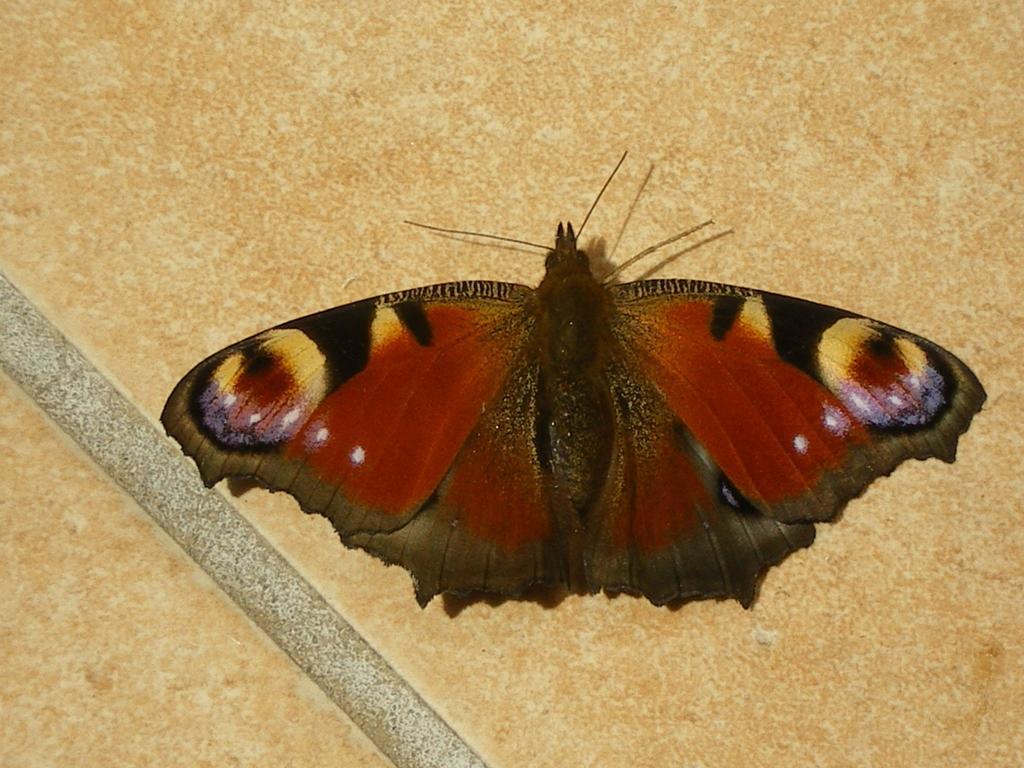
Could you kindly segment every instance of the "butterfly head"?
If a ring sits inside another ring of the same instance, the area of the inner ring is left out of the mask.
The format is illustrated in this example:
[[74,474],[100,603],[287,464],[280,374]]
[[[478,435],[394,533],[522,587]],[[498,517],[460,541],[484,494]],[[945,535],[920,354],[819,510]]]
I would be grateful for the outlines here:
[[578,249],[576,236],[571,222],[564,225],[560,222],[557,229],[554,249],[548,252],[545,265],[548,271],[569,267],[589,267],[589,259],[586,253]]

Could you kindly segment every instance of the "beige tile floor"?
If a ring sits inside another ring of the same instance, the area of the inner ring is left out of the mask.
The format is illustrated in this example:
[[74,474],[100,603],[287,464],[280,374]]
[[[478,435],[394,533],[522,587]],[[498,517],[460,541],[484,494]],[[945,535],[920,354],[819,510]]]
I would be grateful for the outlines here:
[[222,594],[202,571],[5,377],[0,382],[0,426],[5,437],[1,456],[7,492],[2,505],[3,535],[0,542],[4,596],[0,633],[4,659],[0,672],[0,689],[6,714],[0,727],[3,766],[66,765],[276,765],[337,763],[368,768],[390,764],[320,690]]
[[[570,598],[553,609],[528,602],[478,603],[451,617],[439,600],[421,612],[404,573],[341,547],[324,520],[303,517],[289,498],[253,491],[231,501],[488,765],[1014,765],[1024,747],[1023,488],[1015,464],[1024,446],[1024,267],[1022,12],[1011,4],[920,3],[904,11],[884,3],[779,5],[735,12],[692,4],[652,6],[621,17],[612,3],[578,14],[539,3],[502,11],[437,4],[256,7],[243,11],[218,1],[203,6],[7,4],[0,12],[0,269],[152,421],[179,375],[212,350],[278,321],[387,290],[472,276],[534,283],[543,264],[524,255],[425,237],[398,224],[406,217],[548,241],[558,219],[579,218],[622,148],[634,155],[587,229],[613,239],[649,162],[657,166],[621,246],[625,254],[710,214],[737,233],[670,266],[665,273],[750,285],[848,307],[931,337],[966,358],[987,386],[990,402],[963,440],[957,464],[916,463],[877,483],[807,550],[768,575],[755,608],[703,603],[668,612],[629,598]],[[3,591],[0,764],[387,764],[360,731],[10,381],[4,381],[1,440],[5,491],[0,512]]]

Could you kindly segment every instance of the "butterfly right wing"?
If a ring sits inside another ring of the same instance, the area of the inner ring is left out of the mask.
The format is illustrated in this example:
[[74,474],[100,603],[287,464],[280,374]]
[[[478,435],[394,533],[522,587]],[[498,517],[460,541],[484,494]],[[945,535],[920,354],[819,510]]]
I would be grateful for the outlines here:
[[455,283],[378,297],[312,315],[263,332],[211,356],[183,378],[170,397],[161,418],[168,431],[196,461],[207,486],[226,476],[251,477],[272,489],[290,492],[305,510],[327,516],[347,544],[357,546],[411,571],[421,604],[442,590],[517,593],[530,584],[564,581],[565,563],[545,481],[537,462],[532,436],[538,370],[530,349],[532,315],[527,308],[528,288],[498,283]]

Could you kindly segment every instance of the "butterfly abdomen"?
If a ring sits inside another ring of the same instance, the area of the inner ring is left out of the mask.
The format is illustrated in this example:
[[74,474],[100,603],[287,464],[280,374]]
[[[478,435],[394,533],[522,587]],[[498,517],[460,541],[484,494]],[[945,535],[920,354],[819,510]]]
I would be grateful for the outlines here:
[[539,371],[537,441],[538,457],[542,467],[549,471],[559,494],[569,499],[575,512],[583,519],[607,473],[613,439],[613,426],[611,398],[605,374],[609,349],[611,304],[606,291],[590,273],[585,254],[551,265],[537,292],[537,318],[535,343],[539,346]]

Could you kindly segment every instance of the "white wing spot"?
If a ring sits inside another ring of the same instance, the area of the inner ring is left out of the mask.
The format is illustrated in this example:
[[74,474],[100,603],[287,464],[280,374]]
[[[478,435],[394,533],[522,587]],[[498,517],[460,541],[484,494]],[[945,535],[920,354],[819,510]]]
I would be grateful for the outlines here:
[[321,427],[317,432],[315,436],[315,440],[318,444],[324,442],[327,438],[329,433],[327,427]]
[[793,439],[792,444],[795,451],[800,454],[804,454],[808,451],[809,443],[807,437],[802,434],[797,434]]
[[898,406],[903,405],[904,401],[901,397],[895,394],[890,394],[887,399],[893,405]]
[[258,423],[264,417],[259,413],[255,413],[250,415],[249,420],[250,425]]
[[296,407],[285,414],[282,420],[282,424],[286,427],[292,425],[296,421],[297,421],[300,415],[300,409]]
[[365,460],[365,450],[362,446],[357,445],[350,451],[349,458],[353,466],[359,466],[363,464]]
[[223,401],[224,405],[229,407],[235,403],[238,397],[233,393],[229,392],[224,396]]

